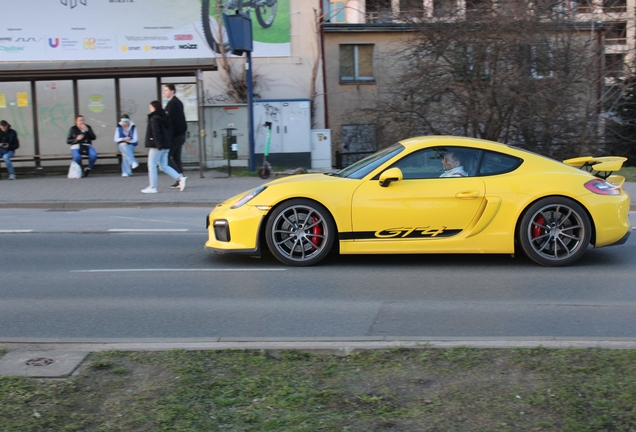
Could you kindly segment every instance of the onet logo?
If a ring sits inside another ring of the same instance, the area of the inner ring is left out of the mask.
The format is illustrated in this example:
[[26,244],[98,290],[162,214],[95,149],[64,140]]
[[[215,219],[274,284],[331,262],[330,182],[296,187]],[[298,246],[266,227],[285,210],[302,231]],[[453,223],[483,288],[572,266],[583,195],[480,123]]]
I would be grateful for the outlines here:
[[53,48],[57,48],[59,46],[60,42],[59,38],[49,38],[48,41],[49,46]]
[[70,7],[72,9],[76,7],[80,4],[86,6],[87,6],[87,0],[59,0],[62,5]]
[[84,38],[83,41],[83,48],[86,50],[95,50],[96,48],[96,39],[94,38]]

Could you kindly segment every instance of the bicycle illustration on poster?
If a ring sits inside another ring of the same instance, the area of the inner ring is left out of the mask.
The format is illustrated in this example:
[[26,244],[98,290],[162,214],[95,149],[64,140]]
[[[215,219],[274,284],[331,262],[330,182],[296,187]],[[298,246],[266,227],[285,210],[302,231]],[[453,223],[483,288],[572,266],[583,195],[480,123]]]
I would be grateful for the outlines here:
[[278,56],[290,55],[289,50],[290,34],[289,11],[289,0],[201,0],[202,5],[201,9],[202,27],[205,39],[209,47],[216,53],[221,53],[220,44],[223,44],[225,51],[229,51],[228,39],[225,28],[221,28],[221,35],[219,35],[217,16],[218,10],[217,1],[220,1],[220,12],[226,14],[234,14],[240,8],[242,12],[249,12],[253,22],[252,26],[254,45],[257,56],[260,47],[264,52],[259,55]]

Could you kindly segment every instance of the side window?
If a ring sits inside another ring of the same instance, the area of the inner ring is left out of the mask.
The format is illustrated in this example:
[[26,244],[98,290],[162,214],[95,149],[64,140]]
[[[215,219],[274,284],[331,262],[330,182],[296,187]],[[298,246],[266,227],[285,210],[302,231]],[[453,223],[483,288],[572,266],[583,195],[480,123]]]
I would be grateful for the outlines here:
[[479,171],[479,175],[492,175],[501,174],[513,171],[520,166],[523,161],[522,159],[512,156],[489,151],[485,153]]
[[406,156],[393,165],[402,171],[404,179],[422,179],[446,177],[466,177],[475,176],[477,164],[481,151],[477,149],[461,147],[435,147],[420,150]]

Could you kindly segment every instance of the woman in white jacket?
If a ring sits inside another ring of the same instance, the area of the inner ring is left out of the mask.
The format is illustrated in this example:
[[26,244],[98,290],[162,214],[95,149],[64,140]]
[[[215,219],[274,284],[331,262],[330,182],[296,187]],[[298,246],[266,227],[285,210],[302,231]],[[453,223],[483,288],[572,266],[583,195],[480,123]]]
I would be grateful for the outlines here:
[[132,170],[140,166],[134,156],[134,150],[138,143],[138,137],[137,128],[127,114],[123,114],[120,121],[114,136],[114,141],[118,144],[118,149],[122,155],[122,177],[128,177],[132,175]]

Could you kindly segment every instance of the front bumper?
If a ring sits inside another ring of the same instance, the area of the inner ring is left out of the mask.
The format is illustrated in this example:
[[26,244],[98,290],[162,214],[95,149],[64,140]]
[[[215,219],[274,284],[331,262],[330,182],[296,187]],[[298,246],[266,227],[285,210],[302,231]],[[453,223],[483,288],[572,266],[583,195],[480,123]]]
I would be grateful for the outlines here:
[[205,244],[205,249],[219,253],[256,254],[260,254],[259,235],[267,212],[259,209],[253,206],[245,205],[236,209],[231,209],[229,205],[225,204],[218,205],[208,216],[206,222],[208,233],[208,240]]

